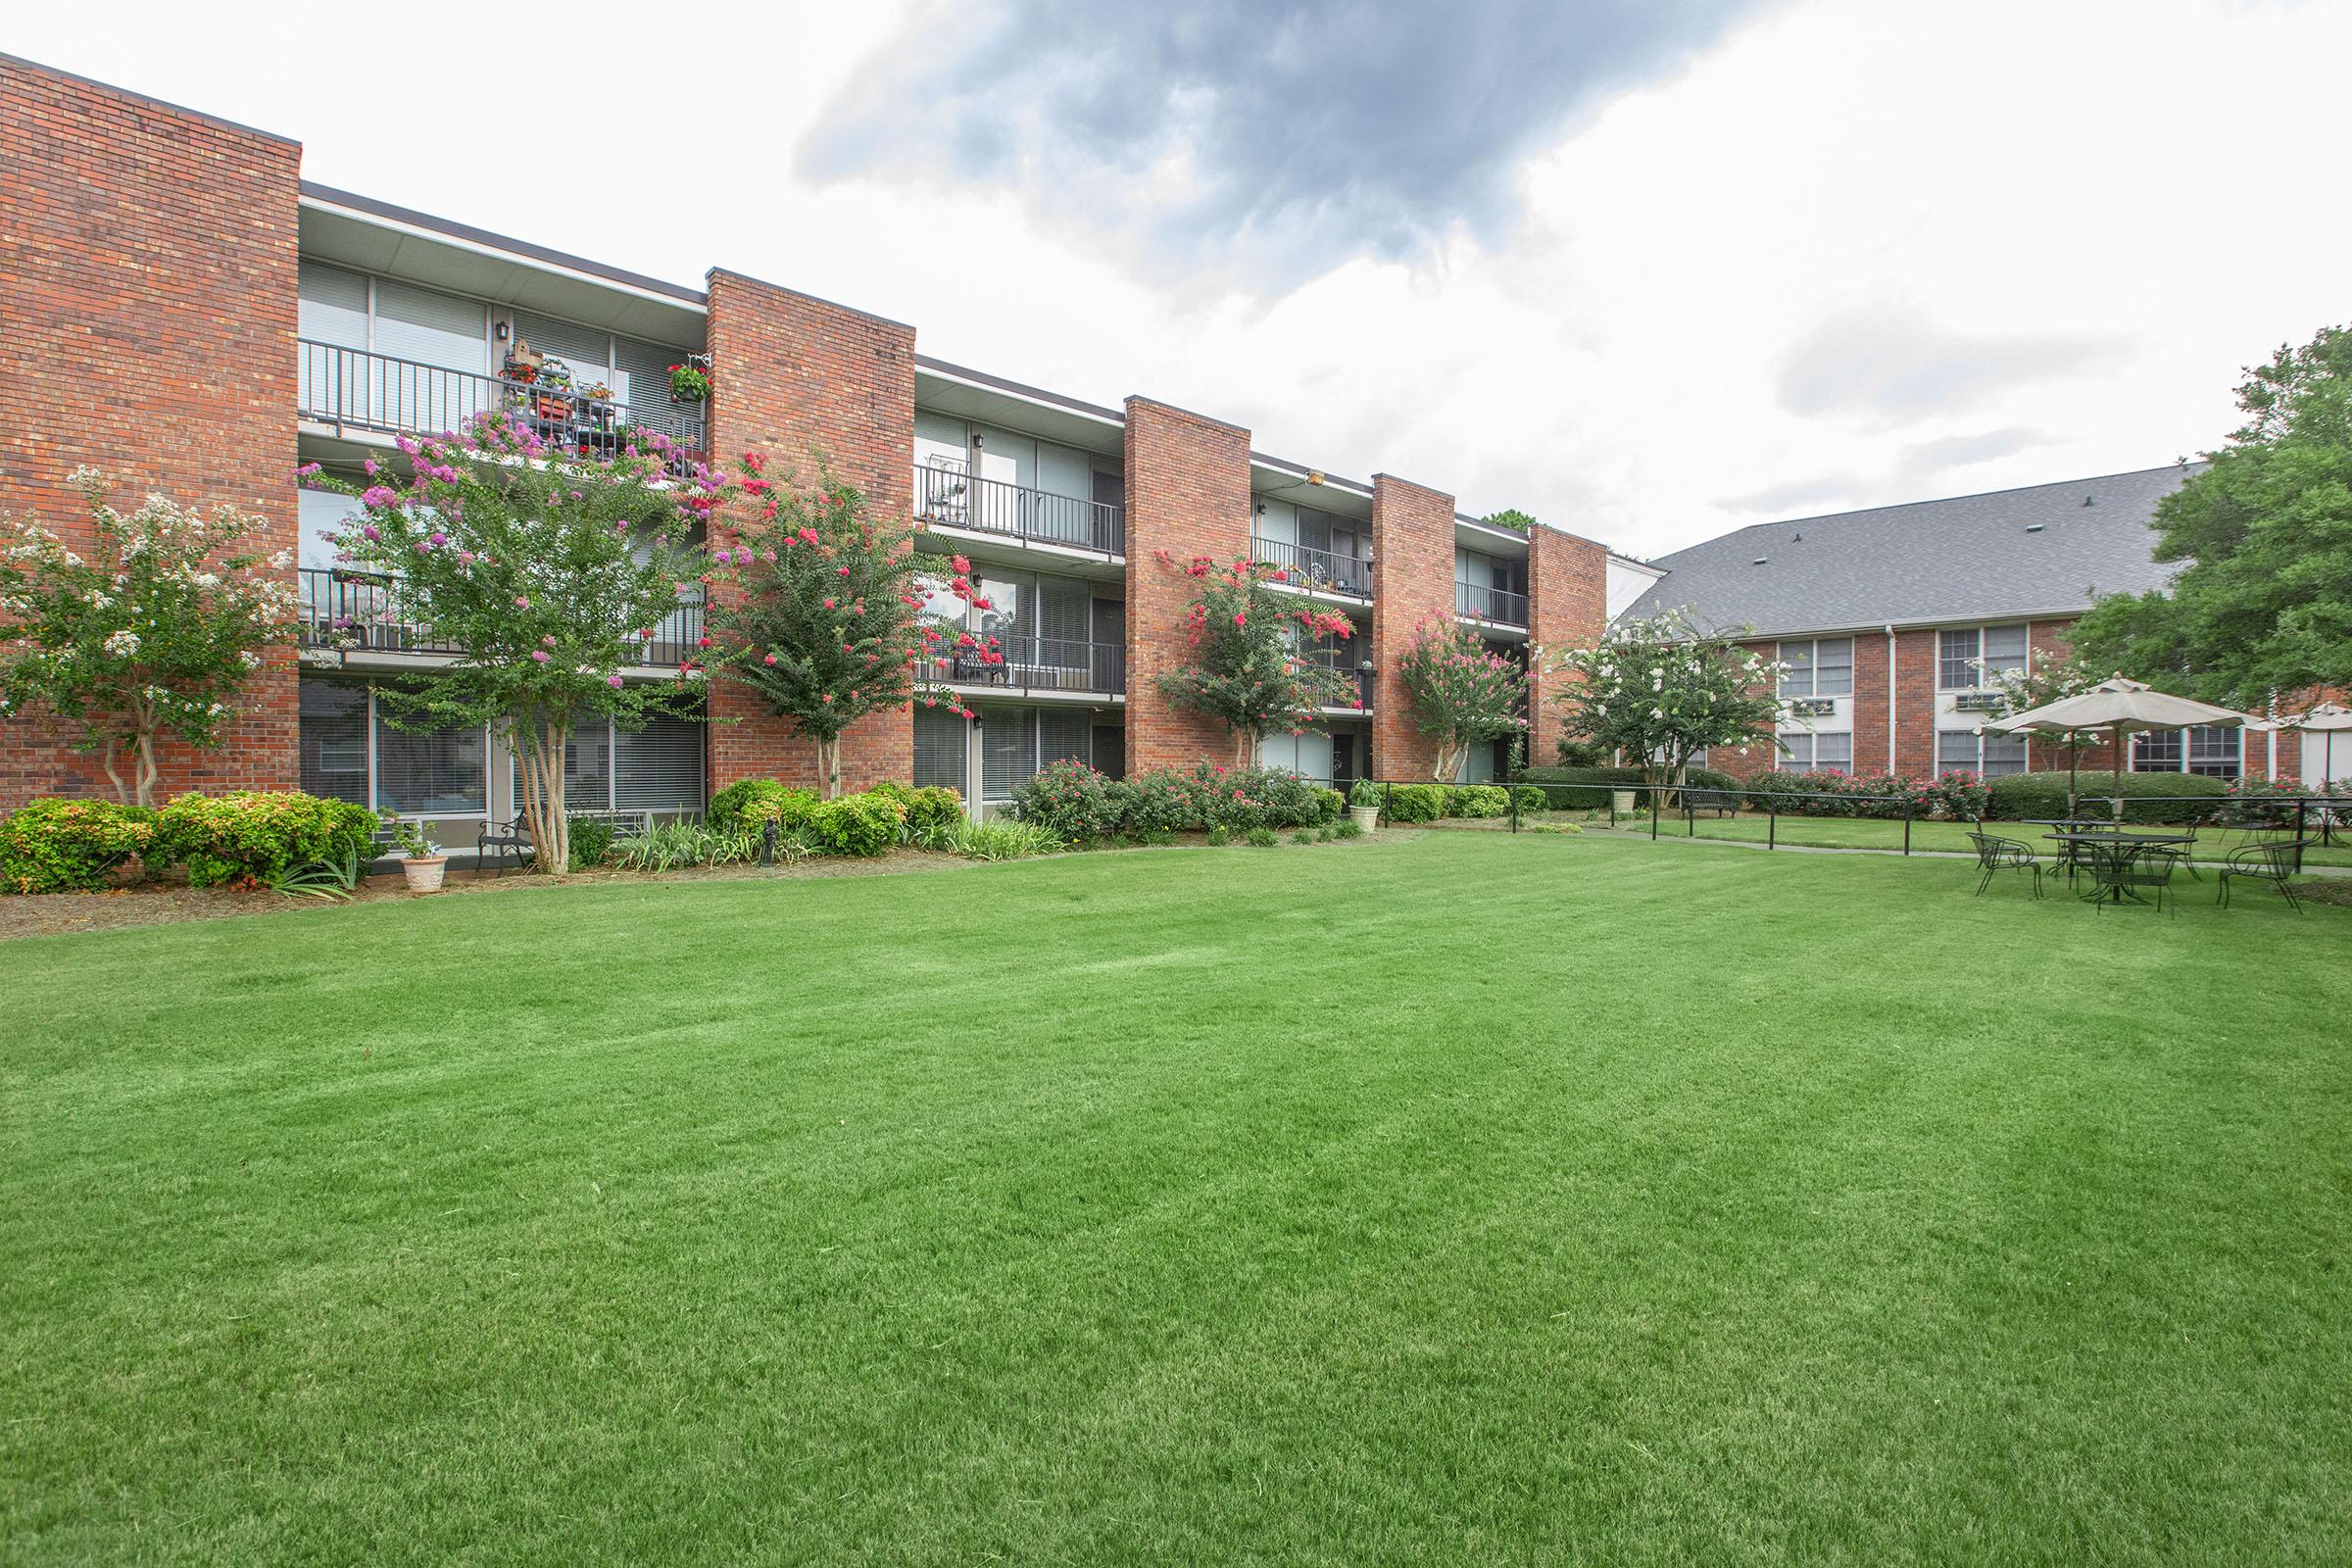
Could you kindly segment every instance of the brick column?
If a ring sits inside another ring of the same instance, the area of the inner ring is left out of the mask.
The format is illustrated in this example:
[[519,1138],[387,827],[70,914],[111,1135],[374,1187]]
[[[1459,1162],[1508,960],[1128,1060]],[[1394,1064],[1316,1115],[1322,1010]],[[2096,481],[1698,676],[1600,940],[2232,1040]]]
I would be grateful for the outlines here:
[[[1935,767],[1935,754],[1937,635],[1934,629],[1898,629],[1896,636],[1893,723],[1895,742],[1895,772],[1914,777],[1932,777]],[[1885,768],[1883,749],[1873,770]]]
[[[94,466],[114,478],[116,504],[128,507],[152,489],[193,506],[226,503],[268,518],[263,553],[298,546],[296,417],[297,215],[300,144],[14,60],[0,58],[0,211],[6,214],[0,291],[0,512],[41,521],[86,552],[91,534],[83,502],[65,482],[75,466]],[[293,652],[277,649],[235,702],[240,713],[217,751],[165,748],[158,793],[243,788],[291,789],[298,785],[297,688]],[[112,795],[93,759],[73,754],[43,720],[0,720],[0,811],[38,794]]]
[[1544,669],[1568,650],[1596,646],[1606,631],[1606,551],[1596,543],[1537,525],[1530,533],[1531,728],[1526,759],[1531,765],[1551,765],[1556,760],[1556,744],[1565,733],[1564,714],[1556,698],[1567,688],[1569,676]]
[[[904,519],[911,502],[914,328],[717,269],[709,274],[709,336],[714,382],[710,410],[713,461],[733,462],[748,450],[762,450],[770,459],[769,478],[812,483],[822,458],[838,478],[860,489],[877,518]],[[818,788],[814,744],[799,737],[745,690],[722,679],[710,684],[708,785],[714,791],[746,777],[770,777]],[[910,781],[913,726],[907,710],[873,714],[845,731],[842,749],[843,789],[852,792],[884,780]]]
[[1415,727],[1397,662],[1417,638],[1419,626],[1447,629],[1455,624],[1454,568],[1454,499],[1448,495],[1386,474],[1375,474],[1372,533],[1377,594],[1372,633],[1372,658],[1376,667],[1372,742],[1372,775],[1387,781],[1414,781],[1432,778],[1439,747]]
[[1887,633],[1855,633],[1853,642],[1852,743],[1853,770],[1856,775],[1879,775],[1888,770],[1888,701],[1890,693]]
[[[1156,767],[1189,767],[1200,760],[1228,761],[1237,744],[1225,724],[1171,704],[1157,689],[1156,676],[1190,662],[1193,652],[1181,622],[1195,582],[1179,568],[1200,555],[1224,564],[1248,556],[1250,503],[1249,431],[1139,396],[1125,404],[1127,762],[1130,775]],[[1160,551],[1173,560],[1173,568],[1155,558]]]

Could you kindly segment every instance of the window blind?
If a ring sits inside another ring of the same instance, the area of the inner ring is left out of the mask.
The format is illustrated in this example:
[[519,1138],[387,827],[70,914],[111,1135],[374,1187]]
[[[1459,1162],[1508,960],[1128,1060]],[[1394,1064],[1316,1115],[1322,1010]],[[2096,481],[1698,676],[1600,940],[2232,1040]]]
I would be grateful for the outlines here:
[[298,726],[301,788],[305,793],[364,806],[369,805],[368,690],[364,687],[303,677],[299,682]]
[[924,708],[918,704],[913,714],[913,755],[912,781],[916,787],[948,787],[962,795],[966,789],[966,749],[969,730],[965,720],[942,708]]
[[670,811],[698,809],[705,804],[704,758],[705,725],[693,719],[671,715],[656,715],[637,732],[619,730],[614,740],[614,804],[619,809]]
[[419,732],[395,727],[379,703],[375,725],[376,777],[374,808],[406,815],[481,815],[487,812],[487,738],[483,727],[459,725]]
[[1036,772],[1034,713],[1030,710],[1002,709],[982,712],[981,736],[983,798],[992,802],[1009,799],[1013,788]]

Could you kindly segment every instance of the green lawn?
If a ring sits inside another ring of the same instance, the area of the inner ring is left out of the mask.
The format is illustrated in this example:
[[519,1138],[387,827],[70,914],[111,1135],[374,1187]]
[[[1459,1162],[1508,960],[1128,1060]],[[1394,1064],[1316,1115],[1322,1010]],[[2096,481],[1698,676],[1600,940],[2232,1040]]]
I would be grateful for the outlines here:
[[[1775,824],[1768,815],[1743,813],[1733,817],[1698,814],[1687,822],[1678,810],[1661,815],[1658,834],[1766,843],[1769,831],[1778,844],[1809,847],[1901,849],[1905,825],[1899,820],[1816,817],[1781,815]],[[1924,820],[1911,824],[1912,850],[1974,854],[1966,837],[1973,823]],[[2258,840],[2242,831],[2201,828],[2193,854],[2200,862],[2219,864],[2230,852]],[[1984,831],[2018,840],[2046,858],[2055,848],[2045,837],[2053,829],[2039,824],[1988,822]],[[2307,866],[2352,866],[2352,839],[2339,831],[2331,845],[2315,844],[2304,852]],[[1619,818],[1619,830],[1649,831],[1646,815],[1638,819]]]
[[2166,915],[1971,892],[1965,864],[1667,849],[1625,837],[1435,833],[1369,845],[1105,855],[896,877],[533,890],[3,944],[0,1561],[20,1562],[1106,1563],[2341,1563],[2352,1558],[2351,909],[2292,914],[2268,891]]

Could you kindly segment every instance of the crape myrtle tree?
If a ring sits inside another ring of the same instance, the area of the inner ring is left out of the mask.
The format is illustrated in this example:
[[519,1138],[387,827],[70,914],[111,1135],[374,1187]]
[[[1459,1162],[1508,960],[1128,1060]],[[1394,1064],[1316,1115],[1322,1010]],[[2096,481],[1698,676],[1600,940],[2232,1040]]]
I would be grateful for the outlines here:
[[1464,627],[1418,622],[1397,666],[1408,695],[1413,722],[1439,748],[1433,777],[1448,781],[1457,777],[1472,746],[1522,733],[1527,728],[1528,675],[1518,663],[1494,653]]
[[767,480],[760,455],[746,454],[739,503],[724,519],[734,541],[712,551],[713,569],[737,592],[710,612],[718,677],[739,684],[814,745],[826,796],[841,793],[841,735],[868,714],[944,702],[967,718],[971,713],[942,689],[959,665],[1002,665],[1004,658],[996,638],[973,634],[963,622],[965,608],[990,609],[971,581],[968,561],[917,553],[911,520],[876,520],[860,491],[837,479],[820,461],[813,485],[804,488]]
[[1771,744],[1786,707],[1776,693],[1786,666],[1741,648],[1727,634],[1704,631],[1686,610],[1675,609],[1653,617],[1621,622],[1596,647],[1565,652],[1554,666],[1573,677],[1567,689],[1554,700],[1566,710],[1566,730],[1578,739],[1640,761],[1651,787],[1684,783],[1690,758],[1703,749],[1754,743]]
[[2209,459],[2210,465],[2160,502],[2151,520],[2154,560],[2182,565],[2167,589],[2100,598],[2070,630],[2070,641],[2093,667],[2140,671],[2169,690],[2235,708],[2258,710],[2277,694],[2352,686],[2352,326],[2324,329],[2303,348],[2280,347],[2267,365],[2247,368],[2236,397],[2247,418]]
[[343,557],[396,579],[371,613],[402,624],[425,624],[460,657],[428,681],[378,690],[392,724],[408,729],[485,725],[517,756],[523,814],[541,871],[562,876],[570,862],[564,794],[566,753],[576,724],[609,720],[633,729],[705,681],[708,662],[699,650],[680,660],[671,680],[626,680],[621,667],[640,665],[658,625],[709,579],[702,536],[710,516],[733,491],[725,473],[684,462],[659,433],[640,432],[612,456],[582,455],[544,444],[529,426],[501,411],[478,416],[459,431],[398,442],[410,473],[368,460],[364,486],[322,474],[314,464],[300,470],[309,485],[357,496],[363,509],[333,540]]
[[207,515],[154,493],[127,515],[108,504],[106,476],[87,466],[70,476],[88,506],[94,533],[87,560],[42,524],[0,518],[0,715],[45,713],[65,726],[76,751],[94,753],[122,804],[151,807],[158,775],[157,746],[167,738],[199,748],[217,747],[235,710],[234,698],[269,647],[290,639],[298,613],[290,549],[265,555],[254,540],[270,526],[268,519],[223,506]]
[[1253,766],[1264,735],[1278,729],[1301,734],[1323,708],[1362,706],[1352,678],[1301,656],[1300,642],[1317,638],[1347,639],[1353,627],[1346,615],[1320,610],[1283,585],[1294,580],[1288,567],[1243,560],[1223,565],[1206,557],[1195,557],[1181,565],[1162,549],[1153,556],[1163,568],[1185,572],[1195,583],[1182,619],[1192,654],[1187,663],[1158,675],[1156,685],[1169,702],[1225,722],[1236,738],[1236,766]]

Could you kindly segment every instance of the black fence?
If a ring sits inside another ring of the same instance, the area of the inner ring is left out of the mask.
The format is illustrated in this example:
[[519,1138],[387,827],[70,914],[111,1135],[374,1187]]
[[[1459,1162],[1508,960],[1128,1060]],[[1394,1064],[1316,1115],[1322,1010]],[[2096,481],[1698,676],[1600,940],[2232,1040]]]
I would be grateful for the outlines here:
[[1113,555],[1124,553],[1122,506],[1065,496],[924,463],[913,469],[913,514],[926,525],[972,530],[1019,540]]
[[527,381],[466,371],[304,339],[298,343],[298,415],[303,419],[387,434],[451,432],[477,416],[503,409],[552,448],[611,459],[643,432],[661,433],[682,451],[670,466],[682,470],[705,447],[704,406],[678,403],[665,396],[633,404],[551,379]]
[[1252,536],[1250,553],[1255,561],[1283,568],[1288,579],[1306,587],[1366,599],[1373,595],[1373,562],[1293,543]]
[[[453,655],[465,652],[460,646],[436,635],[420,607],[414,603],[409,585],[397,575],[334,568],[304,568],[299,571],[298,640],[301,646],[356,652]],[[647,628],[652,637],[632,639],[628,662],[644,665],[671,665],[698,653],[705,626],[704,604],[698,597],[681,599],[677,608]]]

